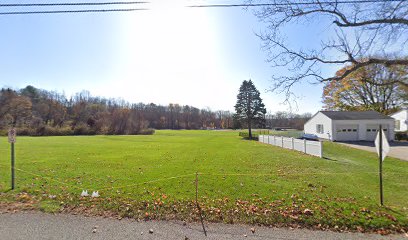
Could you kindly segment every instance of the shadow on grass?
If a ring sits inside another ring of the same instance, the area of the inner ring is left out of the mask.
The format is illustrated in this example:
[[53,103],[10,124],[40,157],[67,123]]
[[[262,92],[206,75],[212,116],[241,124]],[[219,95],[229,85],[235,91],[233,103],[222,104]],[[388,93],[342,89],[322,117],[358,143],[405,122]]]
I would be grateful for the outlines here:
[[337,162],[340,160],[338,160],[331,158],[323,156],[322,159],[332,161]]
[[8,193],[14,190],[10,188],[8,189],[3,191],[3,193]]
[[258,141],[258,138],[253,138],[251,139],[247,137],[244,137],[240,140],[254,141]]
[[400,211],[396,210],[391,207],[387,206],[383,206],[383,208],[391,212],[400,216],[405,216],[405,214]]

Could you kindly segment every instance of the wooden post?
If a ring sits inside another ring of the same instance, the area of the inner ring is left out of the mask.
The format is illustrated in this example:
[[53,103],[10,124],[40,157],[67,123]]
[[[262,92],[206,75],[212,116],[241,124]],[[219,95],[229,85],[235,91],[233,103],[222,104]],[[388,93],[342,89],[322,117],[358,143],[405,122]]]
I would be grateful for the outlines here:
[[294,150],[294,138],[292,136],[291,140],[292,146],[292,150]]
[[205,236],[207,236],[207,234],[203,220],[201,209],[198,202],[198,172],[196,172],[196,179],[195,183],[196,191],[196,205],[199,211],[200,220],[202,225],[202,226]]

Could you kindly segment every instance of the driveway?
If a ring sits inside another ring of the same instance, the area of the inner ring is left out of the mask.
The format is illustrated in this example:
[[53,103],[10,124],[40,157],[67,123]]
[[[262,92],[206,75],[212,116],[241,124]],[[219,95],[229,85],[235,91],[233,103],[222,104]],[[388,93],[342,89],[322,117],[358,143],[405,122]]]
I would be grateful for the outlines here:
[[[404,142],[394,141],[395,142],[390,142],[390,147],[391,147],[390,151],[388,155],[389,156],[403,160],[408,161],[408,142]],[[374,142],[364,141],[359,141],[355,142],[339,142],[339,143],[355,148],[372,152],[376,152],[376,148],[375,147]]]
[[151,240],[155,239],[174,240],[197,240],[201,239],[205,240],[216,239],[224,240],[249,239],[257,239],[261,240],[268,239],[297,239],[301,240],[312,239],[320,240],[363,239],[373,240],[386,239],[408,239],[406,234],[382,236],[375,234],[351,233],[345,233],[326,231],[315,231],[304,229],[274,228],[262,227],[254,227],[254,233],[251,232],[251,226],[245,225],[235,225],[206,223],[208,233],[208,237],[205,237],[200,224],[195,223],[191,224],[182,224],[181,222],[163,221],[138,221],[127,219],[120,220],[97,217],[89,217],[58,214],[54,215],[35,212],[31,213],[10,213],[0,214],[0,235],[2,240],[37,239],[113,239],[117,240],[126,239],[142,239]]

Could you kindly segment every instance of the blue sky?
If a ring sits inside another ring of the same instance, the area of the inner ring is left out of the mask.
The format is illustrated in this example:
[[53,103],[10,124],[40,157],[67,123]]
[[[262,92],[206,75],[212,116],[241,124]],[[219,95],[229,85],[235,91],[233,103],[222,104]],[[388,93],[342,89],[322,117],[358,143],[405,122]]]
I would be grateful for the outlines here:
[[[138,102],[164,104],[173,103],[186,104],[202,108],[209,107],[214,110],[233,110],[239,87],[243,80],[251,78],[260,91],[268,111],[288,110],[287,106],[281,104],[284,98],[276,93],[265,92],[271,87],[271,76],[282,73],[283,69],[272,69],[266,61],[266,54],[261,48],[261,42],[255,34],[264,28],[252,13],[241,8],[196,9],[159,5],[150,11],[123,13],[102,13],[0,16],[0,87],[22,88],[29,84],[39,88],[64,92],[68,96],[83,90],[89,90],[92,95],[120,98],[132,102]],[[299,97],[299,112],[317,112],[321,107],[322,86],[305,83],[295,86],[294,90]],[[289,26],[286,32],[290,43],[314,46],[325,33],[321,31],[327,26],[320,24],[309,26]]]

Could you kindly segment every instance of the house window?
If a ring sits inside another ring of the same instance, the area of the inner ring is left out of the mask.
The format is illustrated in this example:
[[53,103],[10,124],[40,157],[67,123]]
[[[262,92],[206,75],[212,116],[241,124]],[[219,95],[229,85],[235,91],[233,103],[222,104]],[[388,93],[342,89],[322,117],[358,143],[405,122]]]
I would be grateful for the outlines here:
[[400,120],[395,120],[395,128],[396,130],[400,130]]
[[367,129],[367,132],[371,132],[371,129]]
[[357,132],[357,129],[353,129],[353,132]]
[[324,129],[323,124],[317,124],[316,127],[316,132],[322,134],[324,133]]

